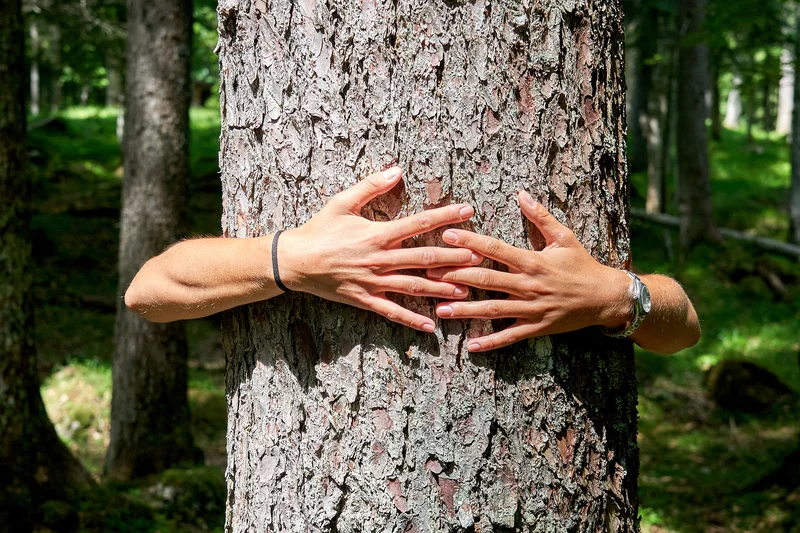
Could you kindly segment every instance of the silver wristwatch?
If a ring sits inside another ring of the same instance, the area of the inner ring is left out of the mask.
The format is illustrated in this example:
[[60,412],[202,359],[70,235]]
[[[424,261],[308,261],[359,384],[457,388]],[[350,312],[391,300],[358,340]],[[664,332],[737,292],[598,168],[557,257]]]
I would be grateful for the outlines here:
[[637,275],[629,271],[625,271],[631,278],[632,282],[630,288],[630,294],[632,299],[633,313],[633,319],[628,327],[621,331],[613,331],[606,328],[602,330],[605,335],[615,338],[625,338],[631,335],[641,324],[651,309],[651,296],[648,288],[640,279]]

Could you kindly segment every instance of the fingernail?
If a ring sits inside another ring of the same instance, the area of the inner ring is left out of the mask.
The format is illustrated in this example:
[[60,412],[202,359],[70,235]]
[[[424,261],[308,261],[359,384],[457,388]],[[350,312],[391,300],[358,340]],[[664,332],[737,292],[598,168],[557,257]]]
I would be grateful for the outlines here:
[[382,177],[388,182],[392,182],[399,178],[402,172],[401,168],[397,166],[394,166],[381,172]]
[[433,323],[427,323],[422,325],[422,329],[425,331],[430,333],[434,331],[435,327]]
[[483,257],[475,253],[472,253],[471,256],[471,260],[473,264],[477,264],[483,261]]
[[442,237],[444,241],[451,244],[455,244],[457,241],[458,236],[456,232],[451,230],[448,230],[443,233]]
[[473,342],[468,343],[468,350],[471,351],[476,351],[480,349],[480,344],[478,343],[473,341]]
[[454,291],[454,296],[458,297],[465,296],[468,292],[469,291],[465,289],[460,287],[457,287]]
[[474,214],[474,209],[470,206],[464,206],[459,210],[459,214],[462,219],[466,219],[472,217]]
[[536,203],[535,201],[530,194],[525,191],[521,191],[520,193],[520,197],[525,204],[530,208],[532,208],[532,209],[536,207]]
[[437,313],[439,316],[446,317],[452,316],[453,312],[452,307],[448,305],[444,305],[437,308]]

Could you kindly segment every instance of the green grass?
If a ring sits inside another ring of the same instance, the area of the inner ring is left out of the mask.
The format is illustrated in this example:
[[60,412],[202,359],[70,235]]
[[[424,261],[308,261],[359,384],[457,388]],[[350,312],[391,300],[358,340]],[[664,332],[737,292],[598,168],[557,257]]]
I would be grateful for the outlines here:
[[[668,253],[667,238],[677,247],[677,234],[636,220],[631,223],[633,254],[637,269],[673,275],[684,285],[702,318],[703,336],[697,346],[670,357],[637,350],[637,373],[640,384],[641,508],[644,532],[782,531],[800,520],[800,492],[788,495],[778,490],[751,492],[748,487],[780,464],[783,457],[797,446],[800,412],[795,406],[756,417],[714,408],[702,388],[703,371],[726,358],[743,358],[766,366],[799,392],[800,270],[795,262],[734,244],[699,247],[682,266]],[[95,475],[100,475],[107,442],[111,392],[111,361],[116,293],[116,257],[121,176],[119,148],[115,137],[116,111],[110,108],[67,109],[58,128],[37,128],[31,132],[36,203],[32,222],[37,284],[37,341],[45,404],[62,438]],[[225,462],[225,428],[224,367],[216,319],[188,322],[190,345],[189,396],[196,442],[205,451],[205,467],[171,471],[132,487],[113,489],[110,498],[125,498],[124,512],[109,515],[95,531],[151,531],[172,532],[199,530],[180,508],[171,507],[159,498],[164,486],[187,485],[205,495],[217,492]],[[743,131],[726,131],[720,144],[712,146],[713,201],[718,224],[782,240],[788,229],[784,204],[789,182],[788,149],[784,139],[760,133],[757,138],[758,149],[746,146]],[[217,109],[192,109],[190,204],[192,234],[218,234],[221,208],[217,161],[219,122]],[[784,278],[790,297],[778,300],[756,271],[761,262]],[[641,205],[647,179],[641,174],[632,176],[635,205]],[[91,501],[87,506],[110,507]],[[220,524],[204,523],[214,531]]]

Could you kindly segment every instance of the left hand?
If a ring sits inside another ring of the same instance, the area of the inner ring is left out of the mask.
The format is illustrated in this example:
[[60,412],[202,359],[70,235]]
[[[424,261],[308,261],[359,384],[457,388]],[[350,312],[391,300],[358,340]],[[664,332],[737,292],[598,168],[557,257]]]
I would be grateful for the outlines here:
[[504,330],[468,341],[468,351],[475,352],[493,350],[527,338],[571,331],[602,324],[610,329],[620,329],[632,318],[628,291],[630,279],[624,271],[605,266],[596,261],[582,245],[572,231],[560,223],[541,205],[525,192],[519,192],[521,211],[539,229],[547,243],[542,252],[519,249],[496,239],[464,230],[450,229],[443,234],[443,240],[447,243],[468,249],[507,265],[508,273],[479,267],[451,267],[428,269],[429,278],[509,294],[509,299],[466,302],[442,302],[436,310],[438,317],[456,319],[473,318],[484,319],[517,318],[516,322]]

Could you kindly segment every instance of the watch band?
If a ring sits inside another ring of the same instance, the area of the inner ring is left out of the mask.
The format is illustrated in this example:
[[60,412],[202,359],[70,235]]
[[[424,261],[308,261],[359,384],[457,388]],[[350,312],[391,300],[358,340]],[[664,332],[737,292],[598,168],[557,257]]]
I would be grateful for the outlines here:
[[[649,291],[646,286],[635,273],[629,271],[625,271],[632,280],[630,291],[631,293],[633,312],[633,318],[631,322],[627,327],[620,331],[613,331],[606,328],[602,328],[602,333],[607,336],[614,338],[626,338],[635,332],[644,320],[649,311]],[[643,298],[646,294],[648,301],[647,307],[643,303]]]

